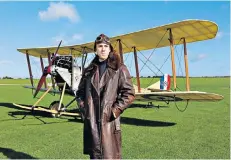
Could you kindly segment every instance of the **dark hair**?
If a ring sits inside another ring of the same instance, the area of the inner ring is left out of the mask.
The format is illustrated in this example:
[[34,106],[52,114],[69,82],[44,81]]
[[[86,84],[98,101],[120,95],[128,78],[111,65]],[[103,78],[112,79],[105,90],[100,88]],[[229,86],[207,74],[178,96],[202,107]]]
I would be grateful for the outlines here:
[[113,61],[115,61],[119,64],[118,65],[121,63],[121,59],[119,54],[114,50],[110,52],[109,55],[109,59]]

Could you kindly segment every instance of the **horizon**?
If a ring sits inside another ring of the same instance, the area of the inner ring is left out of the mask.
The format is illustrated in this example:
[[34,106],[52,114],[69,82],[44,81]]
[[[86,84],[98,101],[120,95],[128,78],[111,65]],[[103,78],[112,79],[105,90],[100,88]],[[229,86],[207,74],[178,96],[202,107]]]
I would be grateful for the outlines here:
[[[231,76],[229,75],[225,76],[189,76],[189,78],[230,78]],[[0,79],[16,79],[14,80],[19,79],[27,79],[31,80],[30,79],[29,77],[16,77],[2,76],[4,77],[0,77]],[[162,76],[140,76],[140,78],[159,78]],[[176,76],[176,78],[187,78],[184,76]],[[33,78],[33,80],[38,80],[41,78],[39,77],[37,78]],[[136,78],[135,76],[131,76],[132,78]],[[9,78],[4,78],[7,77]],[[49,79],[51,78],[46,78]]]

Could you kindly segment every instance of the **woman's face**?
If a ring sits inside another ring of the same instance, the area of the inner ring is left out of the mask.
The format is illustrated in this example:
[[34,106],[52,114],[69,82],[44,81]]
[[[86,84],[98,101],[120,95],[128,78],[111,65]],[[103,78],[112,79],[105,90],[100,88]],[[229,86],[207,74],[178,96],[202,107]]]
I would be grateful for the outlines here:
[[96,54],[98,55],[101,60],[106,60],[108,58],[110,51],[110,45],[105,43],[98,43],[100,44],[96,44]]

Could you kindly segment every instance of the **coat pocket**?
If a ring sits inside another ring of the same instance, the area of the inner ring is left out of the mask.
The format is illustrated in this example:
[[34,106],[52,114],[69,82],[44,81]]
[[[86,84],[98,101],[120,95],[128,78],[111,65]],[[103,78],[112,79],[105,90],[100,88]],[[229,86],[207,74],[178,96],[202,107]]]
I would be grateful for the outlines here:
[[112,107],[113,103],[111,100],[110,102],[106,102],[108,103],[104,106],[106,107],[103,107],[103,115],[104,117],[103,116],[104,122],[110,122],[112,117],[111,118],[112,114]]
[[114,122],[114,133],[120,133],[121,132],[120,121],[120,117],[119,117],[115,119]]

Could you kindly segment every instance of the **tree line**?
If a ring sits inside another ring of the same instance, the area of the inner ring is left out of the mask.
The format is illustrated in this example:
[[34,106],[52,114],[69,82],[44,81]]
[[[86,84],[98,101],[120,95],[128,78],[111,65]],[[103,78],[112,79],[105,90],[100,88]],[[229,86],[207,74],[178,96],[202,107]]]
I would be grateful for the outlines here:
[[[228,78],[231,76],[196,76],[194,77],[189,77],[192,78]],[[0,77],[0,79],[30,79],[28,77],[26,78],[15,78],[8,76],[3,76],[5,77]],[[161,76],[140,76],[140,78],[159,78],[163,76]],[[185,78],[185,76],[177,76],[177,78]],[[132,78],[136,78],[137,77],[131,76]]]

